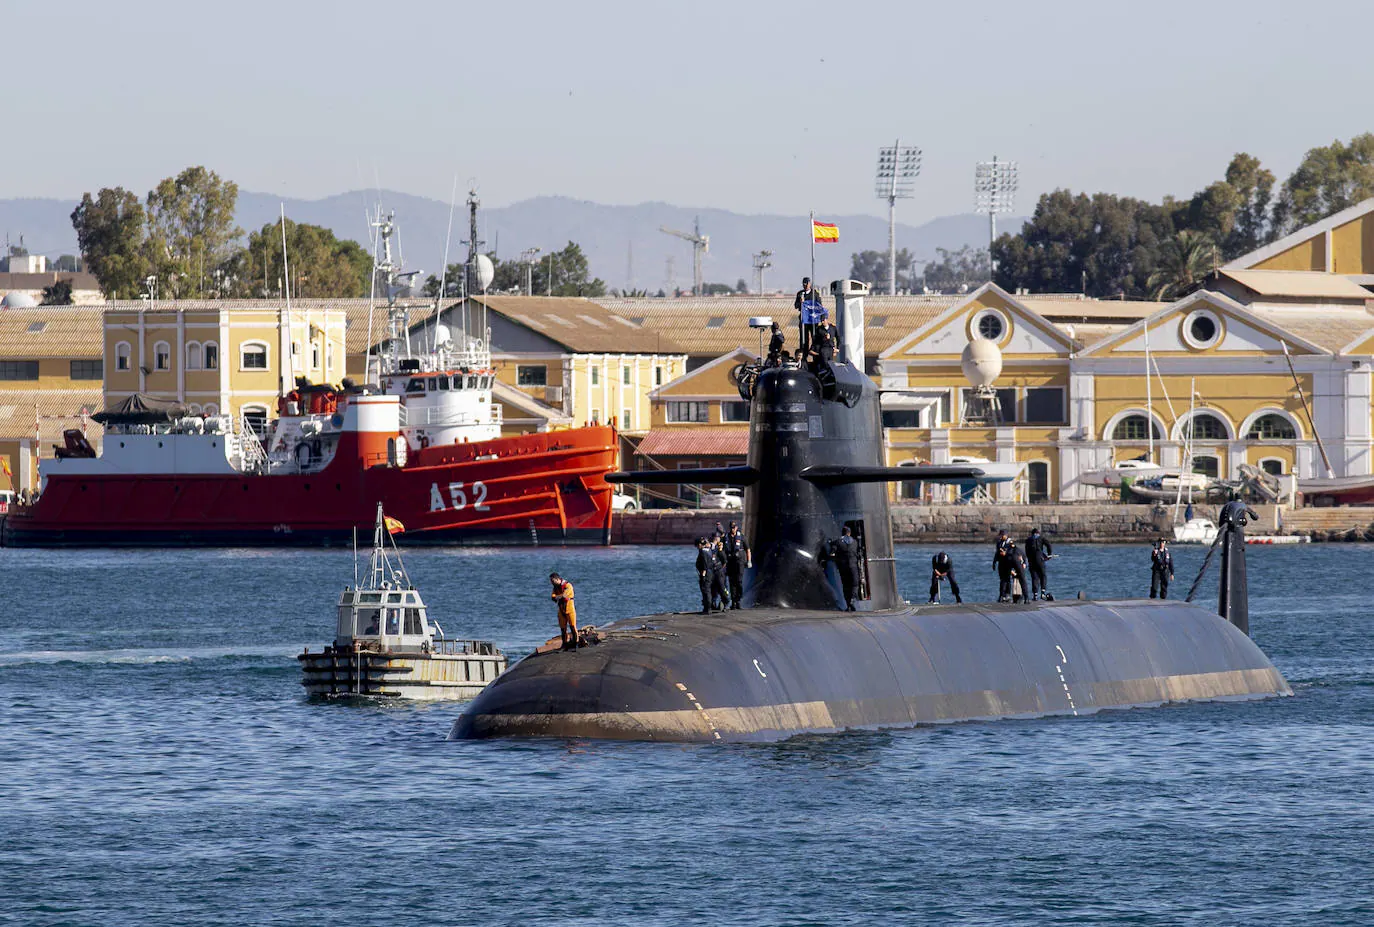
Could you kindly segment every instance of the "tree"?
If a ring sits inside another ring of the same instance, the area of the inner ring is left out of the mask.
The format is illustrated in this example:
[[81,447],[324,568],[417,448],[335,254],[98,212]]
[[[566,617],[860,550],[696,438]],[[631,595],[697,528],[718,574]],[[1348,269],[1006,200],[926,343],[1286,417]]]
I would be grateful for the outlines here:
[[991,276],[987,250],[967,245],[954,252],[944,248],[937,248],[938,261],[927,263],[920,277],[913,279],[912,290],[927,288],[939,292],[956,291],[962,288],[972,288],[989,280]]
[[151,270],[146,254],[145,211],[137,196],[121,187],[101,189],[94,198],[87,192],[71,216],[84,260],[108,298],[136,298]]
[[162,289],[175,297],[185,294],[204,295],[213,285],[214,271],[223,269],[236,252],[235,243],[244,233],[233,224],[238,190],[236,183],[221,180],[217,174],[201,166],[188,167],[175,177],[163,179],[147,196],[147,210],[149,257]]
[[712,296],[729,295],[735,292],[734,288],[727,284],[721,283],[704,283],[701,290],[701,295],[706,296]]
[[1278,234],[1285,234],[1303,226],[1311,224],[1374,195],[1374,132],[1355,136],[1347,146],[1336,139],[1331,145],[1309,150],[1300,165],[1284,183],[1274,207],[1273,222]]
[[1173,300],[1187,295],[1200,287],[1209,273],[1216,269],[1220,260],[1215,242],[1204,233],[1191,230],[1182,230],[1164,244],[1160,250],[1158,262],[1148,281],[1151,298]]
[[[286,219],[287,262],[290,272],[291,296],[320,298],[335,297],[364,297],[369,295],[372,272],[371,256],[355,241],[338,239],[331,230],[318,226],[293,222]],[[269,223],[250,235],[247,248],[239,250],[224,267],[230,280],[229,291],[240,297],[271,297],[281,294],[283,275],[281,223]]]
[[[544,255],[531,269],[533,295],[601,297],[606,294],[606,285],[600,278],[590,278],[588,261],[577,243],[569,241],[564,249]],[[526,265],[516,260],[499,262],[496,266],[492,289],[508,291],[518,289],[523,293],[525,285]]]
[[72,295],[72,284],[68,281],[60,280],[43,289],[42,305],[69,305],[73,304]]
[[[885,287],[888,276],[888,251],[869,250],[851,254],[851,263],[849,278]],[[899,249],[896,255],[897,271],[899,278],[911,272],[914,259],[907,249]]]
[[52,266],[55,271],[60,272],[81,272],[83,269],[80,259],[76,256],[68,254],[63,254],[54,261]]
[[1232,233],[1222,244],[1223,260],[1229,260],[1251,251],[1271,241],[1276,237],[1271,219],[1271,204],[1275,177],[1273,173],[1262,168],[1258,159],[1242,152],[1234,156],[1226,171],[1226,181],[1238,195],[1240,203]]
[[748,282],[743,278],[739,278],[733,291],[738,294],[748,294]]

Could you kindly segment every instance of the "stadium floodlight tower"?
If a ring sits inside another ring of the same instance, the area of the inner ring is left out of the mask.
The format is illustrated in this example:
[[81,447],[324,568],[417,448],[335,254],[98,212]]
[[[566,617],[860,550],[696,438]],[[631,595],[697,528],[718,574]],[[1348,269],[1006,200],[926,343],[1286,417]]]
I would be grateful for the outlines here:
[[538,256],[541,250],[539,247],[534,247],[523,250],[519,257],[519,263],[525,265],[525,283],[526,281],[524,296],[533,296],[532,281],[532,274],[533,268],[539,261]]
[[999,161],[995,155],[991,162],[977,162],[975,174],[976,211],[989,215],[989,252],[990,270],[995,272],[995,264],[992,255],[992,247],[996,237],[996,214],[1009,213],[1013,210],[1015,194],[1018,184],[1018,164],[1013,161]]
[[765,249],[758,253],[753,254],[753,267],[755,275],[755,293],[762,296],[764,292],[764,273],[766,269],[772,266],[771,258],[775,252]]
[[915,179],[919,175],[922,161],[922,150],[915,146],[902,146],[898,139],[893,146],[880,148],[876,173],[875,190],[878,198],[887,200],[889,207],[889,248],[888,295],[896,295],[895,204],[898,198],[911,198]]

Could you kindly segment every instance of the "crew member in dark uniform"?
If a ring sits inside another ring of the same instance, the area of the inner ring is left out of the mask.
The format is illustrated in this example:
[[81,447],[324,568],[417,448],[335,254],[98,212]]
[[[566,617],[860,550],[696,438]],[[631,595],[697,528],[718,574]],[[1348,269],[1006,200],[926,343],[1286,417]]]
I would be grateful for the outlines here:
[[932,558],[932,573],[929,600],[928,604],[939,604],[940,581],[948,580],[951,590],[955,596],[956,603],[962,603],[959,587],[954,572],[952,560],[946,552],[941,551]]
[[723,612],[729,605],[730,600],[727,582],[727,562],[720,532],[713,535],[711,543],[711,550],[713,566],[711,595],[713,608]]
[[774,367],[781,366],[785,343],[785,337],[779,322],[773,321],[771,327],[771,335],[768,348],[768,353],[764,363],[764,367]]
[[851,528],[844,526],[841,537],[831,542],[831,555],[840,577],[847,611],[856,611],[854,602],[857,592],[859,569],[859,549],[857,541],[852,537]]
[[1013,580],[1010,589],[1012,603],[1018,603],[1028,601],[1030,585],[1028,577],[1028,566],[1023,552],[1012,541],[1008,557],[1011,565],[1010,569]]
[[1012,563],[1010,557],[1010,551],[1014,545],[1008,536],[1006,530],[1001,530],[998,534],[995,545],[993,568],[999,575],[999,583],[998,602],[1009,602],[1011,598]]
[[832,363],[837,347],[837,333],[833,324],[827,320],[822,321],[816,328],[812,336],[811,351],[808,356],[809,363],[814,364],[818,362]]
[[724,543],[730,598],[730,608],[741,609],[743,590],[743,572],[746,567],[752,568],[752,551],[735,521],[731,521]]
[[711,594],[714,565],[713,559],[708,549],[706,538],[699,536],[696,540],[697,553],[696,566],[702,604],[701,614],[709,614],[711,610]]
[[801,325],[801,340],[796,355],[804,360],[810,350],[815,329],[821,320],[821,315],[824,311],[817,291],[813,288],[809,277],[804,277],[802,287],[796,294],[794,305],[799,314]]
[[1151,577],[1150,598],[1167,599],[1167,594],[1169,583],[1174,577],[1174,569],[1172,556],[1165,539],[1161,538],[1154,544],[1151,555]]
[[1032,528],[1024,547],[1031,583],[1031,601],[1043,598],[1046,601],[1052,601],[1053,597],[1048,590],[1045,564],[1053,555],[1052,546],[1048,540],[1042,536],[1038,528]]

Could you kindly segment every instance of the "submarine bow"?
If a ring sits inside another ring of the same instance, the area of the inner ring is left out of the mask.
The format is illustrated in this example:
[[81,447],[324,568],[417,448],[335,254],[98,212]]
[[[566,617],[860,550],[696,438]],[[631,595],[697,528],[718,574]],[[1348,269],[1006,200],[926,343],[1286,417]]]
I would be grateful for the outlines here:
[[[1223,512],[1220,614],[1186,601],[1147,600],[1038,602],[1012,605],[910,606],[898,593],[886,483],[899,480],[964,481],[982,476],[977,468],[934,465],[892,468],[884,464],[878,391],[862,370],[861,347],[850,362],[745,367],[737,383],[751,410],[748,462],[743,466],[609,475],[611,483],[721,483],[744,487],[746,535],[753,547],[755,567],[747,578],[743,608],[719,615],[665,614],[619,621],[600,629],[600,642],[575,651],[535,653],[512,667],[471,702],[452,728],[453,738],[532,736],[685,741],[770,741],[799,734],[984,719],[1090,713],[1104,708],[1148,706],[1177,701],[1256,698],[1292,693],[1282,676],[1248,635],[1243,539],[1244,505]],[[859,547],[859,611],[847,613],[828,550],[844,528],[849,528]],[[844,332],[862,331],[862,284],[847,280],[832,286]]]

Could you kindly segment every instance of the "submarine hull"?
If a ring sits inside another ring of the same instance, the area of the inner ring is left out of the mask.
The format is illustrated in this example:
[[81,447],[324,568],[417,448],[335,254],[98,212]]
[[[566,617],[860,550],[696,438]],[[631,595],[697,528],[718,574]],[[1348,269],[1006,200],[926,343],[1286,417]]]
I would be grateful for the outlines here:
[[1103,709],[1153,706],[1169,702],[1259,698],[1292,694],[1284,678],[1247,635],[1211,611],[1187,602],[1116,601],[915,607],[859,613],[758,608],[712,616],[667,614],[622,621],[603,628],[604,642],[575,651],[531,655],[496,680],[458,717],[450,736],[458,739],[523,736],[693,742],[778,741],[795,735],[979,720],[1087,714]]

